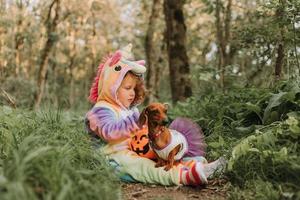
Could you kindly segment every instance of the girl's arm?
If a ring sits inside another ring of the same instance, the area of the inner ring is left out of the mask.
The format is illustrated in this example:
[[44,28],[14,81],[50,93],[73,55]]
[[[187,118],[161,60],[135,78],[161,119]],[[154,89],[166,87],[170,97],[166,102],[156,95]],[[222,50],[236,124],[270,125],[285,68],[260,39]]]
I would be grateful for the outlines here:
[[117,141],[117,140],[129,138],[131,134],[135,131],[139,129],[138,125],[136,123],[138,119],[139,113],[135,112],[131,115],[130,115],[125,118],[118,118],[114,112],[111,109],[107,108],[99,107],[93,109],[87,113],[86,118],[86,125],[89,131],[101,137],[104,141],[109,142]]

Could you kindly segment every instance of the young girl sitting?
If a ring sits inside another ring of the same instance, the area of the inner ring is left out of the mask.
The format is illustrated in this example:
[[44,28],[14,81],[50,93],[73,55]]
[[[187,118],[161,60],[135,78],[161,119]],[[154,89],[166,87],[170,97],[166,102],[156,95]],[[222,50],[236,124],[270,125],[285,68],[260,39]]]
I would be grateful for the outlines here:
[[149,159],[140,156],[130,149],[130,140],[139,129],[137,123],[139,116],[139,110],[135,107],[144,100],[145,92],[142,75],[146,72],[145,61],[128,61],[127,54],[119,50],[112,55],[105,59],[103,63],[99,66],[98,72],[90,93],[90,100],[96,104],[92,108],[86,115],[86,125],[89,132],[101,138],[106,144],[102,149],[102,153],[106,156],[110,163],[114,165],[122,175],[123,179],[139,182],[154,184],[169,185],[196,185],[207,184],[207,178],[214,173],[216,169],[224,164],[220,159],[211,163],[205,163],[194,160],[185,164],[180,164],[165,172],[164,167],[155,168],[155,162]]

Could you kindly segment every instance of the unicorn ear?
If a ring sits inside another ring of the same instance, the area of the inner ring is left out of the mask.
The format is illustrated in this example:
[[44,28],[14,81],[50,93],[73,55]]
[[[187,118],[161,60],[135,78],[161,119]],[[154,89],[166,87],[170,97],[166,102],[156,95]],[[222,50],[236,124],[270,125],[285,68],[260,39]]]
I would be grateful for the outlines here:
[[121,59],[122,55],[121,51],[116,51],[113,55],[110,61],[109,65],[110,67],[114,65]]
[[145,66],[145,62],[146,64],[145,60],[139,60],[134,62],[138,63],[137,64]]

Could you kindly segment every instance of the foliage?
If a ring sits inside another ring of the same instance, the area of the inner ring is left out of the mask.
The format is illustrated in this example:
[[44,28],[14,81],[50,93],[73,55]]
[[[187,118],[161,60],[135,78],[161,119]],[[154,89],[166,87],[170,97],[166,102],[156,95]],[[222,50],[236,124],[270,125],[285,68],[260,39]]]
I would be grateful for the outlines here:
[[170,115],[174,118],[177,116],[185,116],[193,119],[199,123],[207,137],[208,149],[208,158],[213,159],[223,155],[228,158],[228,162],[227,177],[231,184],[231,198],[236,199],[262,199],[299,198],[300,166],[300,148],[299,144],[300,132],[300,96],[299,83],[290,81],[291,82],[282,82],[272,89],[265,90],[250,88],[233,90],[226,94],[218,93],[205,96],[195,97],[189,99],[185,102],[178,103],[171,111]]
[[[97,71],[97,67],[100,62],[101,58],[117,48],[122,47],[132,41],[132,35],[128,34],[132,29],[132,23],[124,19],[131,18],[131,12],[125,14],[123,2],[109,0],[111,1],[90,0],[79,2],[75,0],[60,0],[60,6],[61,8],[58,14],[58,24],[55,30],[48,33],[46,28],[52,20],[47,21],[47,17],[54,18],[54,11],[48,14],[53,1],[42,0],[38,1],[27,1],[23,0],[17,1],[1,0],[0,9],[0,87],[4,83],[8,84],[10,79],[17,79],[26,83],[33,83],[35,88],[37,88],[37,76],[39,72],[42,59],[42,54],[46,46],[46,42],[48,38],[54,43],[54,47],[45,61],[47,65],[46,82],[46,96],[42,102],[48,104],[49,102],[57,107],[64,107],[77,106],[82,103],[82,98],[88,96],[89,88]],[[19,97],[15,99],[17,106],[21,108],[31,106],[33,95],[29,97],[21,93]],[[15,91],[9,87],[6,87],[9,94]],[[31,94],[32,90],[28,90],[28,94]],[[25,101],[30,103],[25,105]]]
[[108,167],[101,155],[91,146],[91,142],[83,129],[83,119],[79,118],[73,113],[57,111],[42,111],[38,113],[22,110],[13,110],[7,106],[2,106],[0,112],[0,193],[1,199],[107,199],[120,199],[120,191],[119,184],[116,177]]
[[[1,87],[8,84],[10,80],[17,79],[19,83],[32,84],[27,94],[19,93],[16,103],[18,107],[29,107],[32,103],[33,96],[31,95],[37,86],[37,77],[41,55],[48,35],[53,37],[56,42],[54,48],[49,54],[46,78],[46,95],[43,99],[43,103],[65,108],[72,107],[86,107],[86,98],[98,64],[103,56],[110,52],[131,42],[134,46],[133,51],[137,59],[145,59],[145,52],[144,45],[149,18],[151,11],[151,1],[111,0],[89,0],[81,2],[74,0],[62,0],[57,29],[50,33],[46,33],[46,20],[51,1],[42,0],[38,1],[15,1],[1,0],[0,13],[0,77]],[[299,37],[299,15],[300,5],[298,1],[288,0],[282,6],[278,0],[269,0],[265,1],[255,0],[249,1],[243,0],[241,1],[234,1],[231,9],[230,38],[229,45],[232,50],[232,64],[225,66],[225,90],[235,87],[249,86],[268,87],[274,81],[272,77],[276,58],[276,50],[280,37],[280,30],[284,28],[284,42],[285,54],[282,74],[284,79],[299,77]],[[218,90],[221,70],[217,69],[219,56],[217,48],[215,12],[216,8],[216,1],[200,0],[202,1],[188,0],[183,7],[187,30],[187,48],[194,94],[196,95]],[[161,77],[159,92],[160,100],[169,101],[171,97],[169,84],[170,80],[166,52],[166,48],[163,38],[165,26],[162,5],[155,29],[155,49],[162,54],[157,66],[161,69]],[[222,17],[225,14],[227,1],[220,0]],[[284,14],[280,19],[276,15],[276,11],[283,7]],[[6,87],[5,91],[15,97],[13,87]]]
[[[300,18],[299,13],[300,9],[300,5],[298,1],[288,0],[286,1],[271,0],[257,1],[257,8],[247,13],[245,17],[238,19],[239,23],[233,26],[232,34],[234,35],[235,40],[237,40],[238,44],[237,48],[239,49],[238,56],[243,57],[247,60],[250,54],[251,60],[246,69],[246,76],[248,84],[253,83],[259,84],[264,83],[263,77],[267,74],[271,74],[276,60],[276,49],[280,40],[283,40],[285,48],[285,62],[283,68],[283,75],[285,78],[298,77],[300,73],[299,58],[297,47],[300,41],[299,34],[300,29],[295,27],[299,22]],[[280,11],[283,13],[280,15]]]
[[[284,199],[299,198],[299,122],[300,93],[299,85],[300,1],[292,0],[281,1],[275,0],[245,0],[232,2],[228,46],[232,55],[232,63],[225,67],[225,87],[221,89],[219,85],[221,70],[217,68],[220,56],[217,50],[216,1],[200,0],[186,0],[184,8],[187,33],[187,46],[194,96],[184,102],[179,102],[171,111],[171,117],[184,116],[191,118],[200,124],[207,138],[209,159],[214,159],[224,154],[229,160],[229,170],[227,175],[232,184],[230,196],[234,199]],[[134,53],[137,59],[145,58],[144,44],[149,16],[151,12],[151,1],[111,0],[89,0],[80,2],[75,0],[62,0],[57,29],[53,32],[46,33],[46,19],[51,1],[18,1],[0,0],[0,87],[14,99],[18,108],[27,108],[31,106],[34,99],[41,55],[48,35],[56,41],[55,46],[49,54],[45,93],[43,100],[44,106],[67,108],[75,110],[87,109],[88,105],[86,98],[98,65],[102,56],[130,42],[134,44]],[[76,120],[69,113],[41,112],[36,114],[30,111],[12,110],[4,106],[8,104],[1,96],[0,104],[0,196],[6,199],[64,198],[99,197],[94,195],[102,193],[105,197],[114,199],[119,193],[110,194],[110,187],[117,187],[115,180],[99,155],[95,155],[83,133],[82,121]],[[162,66],[159,96],[159,101],[170,101],[170,79],[163,36],[165,26],[161,10],[155,30],[156,47],[162,55],[158,65]],[[274,86],[274,70],[279,42],[284,44],[284,55],[282,69],[282,79],[288,80]],[[219,0],[221,7],[221,18],[225,20],[227,0]],[[112,181],[102,178],[109,176]]]

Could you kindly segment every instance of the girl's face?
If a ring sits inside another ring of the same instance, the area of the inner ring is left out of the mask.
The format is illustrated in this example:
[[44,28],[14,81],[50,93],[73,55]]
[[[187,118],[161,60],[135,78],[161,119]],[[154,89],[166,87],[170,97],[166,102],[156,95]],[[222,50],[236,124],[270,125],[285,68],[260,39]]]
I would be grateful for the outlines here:
[[124,78],[120,86],[117,91],[117,97],[120,102],[127,108],[129,108],[133,101],[134,101],[135,97],[135,89],[137,82],[136,78],[133,76],[135,75],[127,74]]

